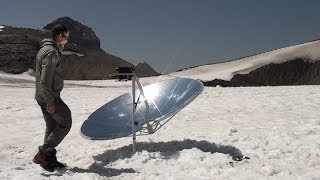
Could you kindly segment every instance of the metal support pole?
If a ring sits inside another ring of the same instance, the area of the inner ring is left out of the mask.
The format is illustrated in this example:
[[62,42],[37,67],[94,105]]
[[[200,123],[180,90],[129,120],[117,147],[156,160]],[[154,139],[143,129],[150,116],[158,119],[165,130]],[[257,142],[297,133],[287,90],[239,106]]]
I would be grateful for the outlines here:
[[136,102],[136,97],[135,88],[136,78],[134,75],[132,78],[132,90],[133,102],[133,106],[132,121],[132,126],[133,142],[133,154],[137,153],[136,152],[136,125],[134,115],[135,115],[136,107],[138,102]]

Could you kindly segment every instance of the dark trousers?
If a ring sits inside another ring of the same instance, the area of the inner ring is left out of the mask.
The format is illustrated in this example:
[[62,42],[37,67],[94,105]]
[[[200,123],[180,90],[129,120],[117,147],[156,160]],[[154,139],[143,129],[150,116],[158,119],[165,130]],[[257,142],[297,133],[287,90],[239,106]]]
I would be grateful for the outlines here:
[[71,128],[72,124],[71,112],[68,106],[63,102],[61,98],[57,98],[55,101],[55,105],[56,107],[55,111],[52,115],[46,111],[47,104],[46,103],[38,102],[41,108],[46,125],[45,135],[44,138],[44,142],[42,146],[39,146],[39,150],[46,154],[50,154],[61,142],[69,132]]

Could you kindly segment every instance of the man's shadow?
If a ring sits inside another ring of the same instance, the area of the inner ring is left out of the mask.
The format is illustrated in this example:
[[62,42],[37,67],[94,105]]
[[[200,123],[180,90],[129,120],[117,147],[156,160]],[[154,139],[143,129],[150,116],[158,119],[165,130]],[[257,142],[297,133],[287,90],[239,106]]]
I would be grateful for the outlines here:
[[[164,159],[178,158],[181,150],[196,148],[204,152],[216,153],[220,153],[230,155],[231,157],[238,156],[243,156],[240,150],[233,146],[216,145],[215,143],[211,143],[207,141],[198,141],[187,139],[181,141],[159,142],[154,143],[152,142],[137,142],[137,152],[145,151],[152,152],[160,152],[160,153]],[[133,173],[137,172],[132,168],[126,169],[120,168],[122,169],[107,168],[103,167],[110,163],[118,160],[132,157],[132,144],[113,150],[107,150],[103,153],[92,157],[95,162],[90,165],[88,169],[83,169],[76,167],[69,169],[71,172],[84,173],[94,173],[104,176],[108,177],[117,176],[123,173]]]

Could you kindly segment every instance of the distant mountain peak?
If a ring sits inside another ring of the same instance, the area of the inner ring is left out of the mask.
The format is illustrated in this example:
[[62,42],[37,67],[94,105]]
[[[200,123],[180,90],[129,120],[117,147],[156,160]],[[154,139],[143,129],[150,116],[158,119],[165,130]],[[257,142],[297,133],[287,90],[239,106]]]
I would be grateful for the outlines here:
[[70,36],[70,42],[78,45],[79,46],[94,49],[96,49],[100,50],[100,40],[96,35],[94,31],[89,27],[69,17],[65,16],[57,19],[50,23],[45,26],[44,29],[51,30],[53,26],[57,24],[61,24],[65,26],[69,29],[71,33]]
[[144,69],[144,71],[151,73],[155,76],[158,75],[160,75],[160,73],[159,73],[152,68],[149,64],[143,61],[135,65],[137,67],[140,69]]
[[141,62],[135,65],[138,66],[144,66],[149,67],[153,69],[149,64],[144,61]]

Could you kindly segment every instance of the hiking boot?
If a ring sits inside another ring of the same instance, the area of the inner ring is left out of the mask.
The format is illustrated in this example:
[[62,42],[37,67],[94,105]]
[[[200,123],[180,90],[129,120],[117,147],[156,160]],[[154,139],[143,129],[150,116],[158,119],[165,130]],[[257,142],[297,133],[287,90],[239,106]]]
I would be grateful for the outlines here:
[[44,154],[40,151],[34,156],[33,161],[34,163],[38,164],[44,169],[50,172],[53,172],[54,171],[54,167],[52,166],[51,165],[49,161],[49,158]]
[[65,168],[66,166],[67,165],[58,161],[55,162],[51,165],[54,167],[61,168]]
[[66,167],[66,164],[62,163],[57,160],[56,156],[54,156],[51,163],[51,166],[55,167],[62,168]]
[[65,164],[58,161],[56,155],[56,151],[55,149],[50,153],[48,158],[49,158],[50,165],[54,167],[63,168],[67,166]]
[[48,159],[46,156],[47,155],[45,155],[40,151],[34,156],[33,161],[34,163],[39,164],[47,165],[49,164]]

